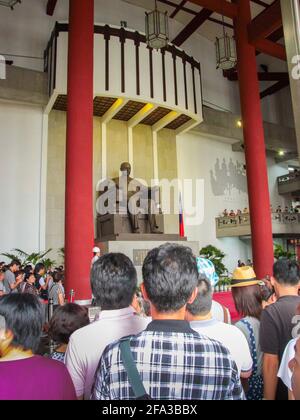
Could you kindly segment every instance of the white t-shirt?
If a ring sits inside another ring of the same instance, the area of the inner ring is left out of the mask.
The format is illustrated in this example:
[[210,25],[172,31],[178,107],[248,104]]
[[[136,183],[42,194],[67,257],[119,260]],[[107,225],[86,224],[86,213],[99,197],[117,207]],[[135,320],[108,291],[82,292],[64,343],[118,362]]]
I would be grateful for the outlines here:
[[151,320],[150,318],[143,318],[137,315],[131,307],[119,310],[103,311],[100,314],[99,320],[75,332],[71,337],[65,357],[65,362],[74,384],[77,397],[84,395],[86,401],[90,399],[95,374],[101,357],[103,352],[107,346],[117,340],[130,335],[136,335],[146,329]]
[[295,347],[298,339],[295,339],[291,341],[290,342],[287,346],[282,359],[278,374],[279,379],[280,378],[290,391],[292,391],[292,373],[290,369],[289,368],[289,364],[291,360],[295,357]]
[[95,255],[92,260],[91,265],[92,268],[94,264],[98,261],[100,257],[97,255]]
[[[212,317],[220,322],[225,322],[224,310],[222,305],[219,303],[215,301],[212,302],[212,307],[211,311],[212,313]],[[225,309],[227,313],[228,323],[229,324],[231,324],[231,316],[229,311],[226,307]]]
[[234,326],[223,323],[213,319],[206,321],[197,321],[191,322],[191,327],[201,335],[207,336],[209,338],[217,341],[224,345],[230,352],[232,357],[236,364],[238,369],[239,375],[243,374],[251,373],[253,367],[253,363],[247,340],[240,330]]

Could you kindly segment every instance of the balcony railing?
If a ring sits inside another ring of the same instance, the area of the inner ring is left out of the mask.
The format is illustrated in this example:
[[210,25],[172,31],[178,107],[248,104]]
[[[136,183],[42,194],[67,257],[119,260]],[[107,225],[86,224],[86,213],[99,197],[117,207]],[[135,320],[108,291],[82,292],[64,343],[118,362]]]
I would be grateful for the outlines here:
[[[197,121],[202,122],[202,81],[201,64],[191,56],[187,54],[182,50],[171,44],[159,51],[149,48],[146,43],[146,38],[144,34],[128,29],[114,27],[107,25],[95,25],[94,30],[95,38],[94,61],[94,96],[115,98],[124,97],[134,100],[152,103],[178,111],[186,113]],[[68,34],[69,26],[65,23],[56,23],[49,42],[44,53],[44,69],[48,76],[48,91],[49,97],[56,93],[63,95],[67,95],[67,74]]]
[[[223,217],[216,218],[216,226],[217,238],[232,237],[236,237],[251,236],[251,221],[250,214],[242,214],[242,215]],[[300,238],[300,213],[272,213],[272,218],[273,232],[274,236],[289,235],[299,235]]]
[[278,178],[278,189],[280,194],[284,194],[295,193],[300,192],[300,172],[295,172],[285,175]]

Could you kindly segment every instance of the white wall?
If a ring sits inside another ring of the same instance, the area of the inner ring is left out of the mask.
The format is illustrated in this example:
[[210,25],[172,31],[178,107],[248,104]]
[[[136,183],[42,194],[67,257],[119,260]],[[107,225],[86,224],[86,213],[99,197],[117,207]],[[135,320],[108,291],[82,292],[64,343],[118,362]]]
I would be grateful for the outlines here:
[[0,208],[0,253],[8,251],[14,248],[20,248],[30,252],[39,251],[39,230],[40,212],[41,158],[42,126],[42,110],[36,107],[17,105],[0,102],[0,149],[1,153],[0,178],[1,203]]
[[[230,162],[232,160],[231,166],[238,162],[241,166],[245,165],[245,157],[243,153],[239,152],[233,152],[231,145],[219,141],[206,138],[194,133],[188,133],[178,137],[177,141],[178,159],[178,171],[180,180],[189,179],[204,179],[204,222],[196,226],[186,226],[186,234],[191,241],[199,241],[201,248],[211,244],[218,247],[226,253],[227,257],[225,261],[229,271],[233,271],[239,259],[245,261],[251,257],[251,245],[249,240],[241,240],[238,238],[232,238],[216,239],[215,218],[219,216],[225,209],[234,210],[248,208],[248,198],[246,181],[246,177],[238,174],[231,171],[233,175],[231,178],[231,188],[229,189],[224,182],[226,175],[230,173]],[[283,165],[277,165],[273,158],[268,158],[269,182],[271,201],[274,207],[280,205],[285,206],[285,202],[284,198],[278,195],[277,184],[277,177],[287,172],[287,168]],[[223,171],[217,175],[216,168],[219,162],[222,171],[222,163],[225,158],[226,167],[225,176]]]

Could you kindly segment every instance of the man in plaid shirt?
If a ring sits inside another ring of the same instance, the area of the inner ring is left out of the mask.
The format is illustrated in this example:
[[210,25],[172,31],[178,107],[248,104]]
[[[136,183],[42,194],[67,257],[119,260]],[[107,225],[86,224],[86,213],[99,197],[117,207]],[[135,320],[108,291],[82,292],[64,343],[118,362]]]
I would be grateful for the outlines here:
[[[149,252],[144,262],[142,291],[145,299],[150,302],[153,321],[145,331],[136,336],[130,337],[130,348],[138,371],[147,393],[154,400],[244,400],[244,394],[236,365],[227,349],[219,343],[196,333],[185,320],[186,305],[193,302],[197,295],[198,275],[196,259],[189,248],[184,247],[173,244],[166,244]],[[95,380],[92,396],[92,400],[132,400],[136,398],[132,388],[125,368],[122,362],[120,347],[120,340],[107,347],[100,361]]]

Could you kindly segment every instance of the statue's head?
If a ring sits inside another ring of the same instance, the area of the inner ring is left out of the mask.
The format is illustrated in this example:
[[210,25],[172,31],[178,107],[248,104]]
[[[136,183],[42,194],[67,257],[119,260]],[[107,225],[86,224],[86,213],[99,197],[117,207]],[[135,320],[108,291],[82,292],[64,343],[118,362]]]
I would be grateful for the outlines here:
[[123,162],[121,165],[120,170],[123,174],[126,173],[128,177],[130,176],[131,172],[131,166],[129,162]]

